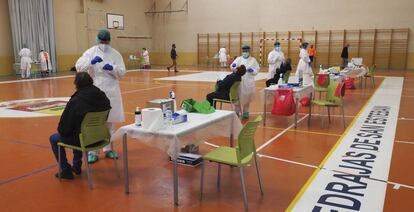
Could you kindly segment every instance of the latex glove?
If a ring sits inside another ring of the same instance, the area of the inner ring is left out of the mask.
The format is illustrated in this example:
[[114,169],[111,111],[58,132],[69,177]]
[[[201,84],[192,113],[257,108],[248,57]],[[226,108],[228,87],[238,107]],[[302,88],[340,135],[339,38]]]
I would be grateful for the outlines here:
[[247,71],[250,73],[254,72],[255,71],[251,68],[250,67]]
[[107,64],[103,66],[103,70],[112,71],[113,70],[113,66],[109,64]]
[[97,63],[99,63],[103,61],[101,57],[97,56],[96,56],[91,60],[91,64],[93,65]]
[[233,63],[232,66],[234,68],[236,68],[237,64],[235,63]]

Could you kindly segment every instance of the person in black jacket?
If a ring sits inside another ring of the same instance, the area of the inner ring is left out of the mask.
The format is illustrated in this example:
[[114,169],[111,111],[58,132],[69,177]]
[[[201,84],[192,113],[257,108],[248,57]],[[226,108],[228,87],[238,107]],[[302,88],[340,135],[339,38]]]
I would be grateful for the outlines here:
[[279,80],[280,76],[280,74],[282,74],[282,78],[286,72],[292,70],[291,63],[291,59],[289,58],[287,58],[281,65],[279,69],[277,69],[275,75],[270,79],[266,81],[266,87],[268,87],[272,84],[277,84]]
[[246,68],[243,64],[237,68],[236,72],[234,72],[228,75],[222,80],[217,81],[217,87],[216,91],[211,93],[207,94],[206,98],[210,103],[212,106],[216,107],[216,105],[213,105],[213,99],[217,98],[220,99],[229,100],[229,97],[230,89],[234,82],[241,81],[242,76],[246,73]]
[[341,68],[343,69],[347,66],[349,58],[348,49],[350,45],[348,43],[343,49],[341,53],[341,57],[343,62],[342,63]]
[[[72,145],[80,146],[79,136],[81,129],[81,124],[86,113],[91,112],[96,112],[105,111],[111,109],[110,102],[105,93],[95,86],[93,84],[93,80],[87,72],[77,72],[74,82],[76,88],[76,92],[71,97],[64,110],[57,128],[58,132],[50,136],[50,143],[56,160],[58,161],[58,148],[57,143],[61,142]],[[73,179],[74,177],[72,171],[77,175],[81,175],[82,156],[82,152],[75,150],[73,152],[73,168],[68,162],[64,148],[61,148],[61,169],[60,173],[62,179]],[[58,177],[59,173],[54,176]]]
[[178,72],[177,67],[177,65],[176,60],[178,56],[175,49],[176,49],[176,48],[175,44],[172,44],[172,48],[170,54],[170,56],[172,60],[172,65],[168,67],[167,68],[169,72],[171,68],[174,67],[174,72]]

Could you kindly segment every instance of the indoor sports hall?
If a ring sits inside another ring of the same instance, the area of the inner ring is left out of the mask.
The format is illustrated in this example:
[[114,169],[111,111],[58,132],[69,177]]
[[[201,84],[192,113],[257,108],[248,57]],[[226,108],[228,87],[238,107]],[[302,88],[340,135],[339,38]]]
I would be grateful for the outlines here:
[[414,75],[413,2],[409,0],[385,1],[374,0],[358,1],[299,1],[139,0],[0,0],[0,193],[1,211],[284,211],[412,211],[414,192],[414,127]]

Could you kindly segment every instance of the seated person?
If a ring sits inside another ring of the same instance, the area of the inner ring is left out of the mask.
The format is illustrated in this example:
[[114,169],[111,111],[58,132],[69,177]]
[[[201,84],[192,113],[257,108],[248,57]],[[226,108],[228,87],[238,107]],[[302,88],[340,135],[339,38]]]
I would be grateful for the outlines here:
[[220,99],[229,100],[229,97],[230,89],[234,82],[239,81],[241,81],[242,76],[246,73],[246,66],[242,65],[237,68],[236,72],[234,72],[228,75],[222,80],[217,81],[217,87],[216,91],[211,93],[207,94],[206,98],[210,103],[212,106],[216,107],[213,103],[213,99],[218,98],[216,99]]
[[289,58],[287,58],[281,65],[279,69],[277,69],[275,75],[270,79],[266,81],[266,87],[268,87],[273,84],[277,84],[279,80],[280,76],[280,74],[282,74],[282,78],[286,72],[292,70],[291,63],[291,59]]
[[[79,134],[80,134],[82,121],[87,112],[96,112],[109,110],[111,108],[109,100],[103,91],[93,85],[93,80],[87,72],[77,72],[74,82],[77,91],[72,95],[63,112],[58,125],[58,132],[50,136],[50,143],[56,160],[58,161],[58,142],[62,142],[71,145],[80,146]],[[66,179],[73,179],[74,177],[72,170],[76,175],[81,175],[82,155],[82,151],[73,150],[73,168],[67,161],[65,150],[64,148],[60,148],[61,158],[61,171],[60,169],[61,178]],[[59,172],[54,176],[59,177]]]

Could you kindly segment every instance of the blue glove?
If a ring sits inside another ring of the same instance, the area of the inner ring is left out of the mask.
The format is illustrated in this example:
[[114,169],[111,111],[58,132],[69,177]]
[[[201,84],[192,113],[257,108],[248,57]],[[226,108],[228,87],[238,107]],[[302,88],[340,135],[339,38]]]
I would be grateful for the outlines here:
[[251,68],[250,67],[247,71],[250,73],[254,72],[255,71]]
[[113,66],[109,64],[107,64],[103,66],[103,70],[113,71],[111,70],[113,70]]
[[237,64],[235,63],[233,63],[232,66],[234,68],[236,68]]
[[97,63],[99,63],[103,61],[101,57],[97,56],[96,56],[91,60],[91,64],[93,65]]

